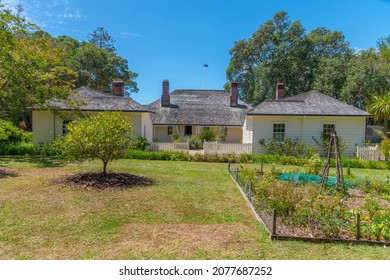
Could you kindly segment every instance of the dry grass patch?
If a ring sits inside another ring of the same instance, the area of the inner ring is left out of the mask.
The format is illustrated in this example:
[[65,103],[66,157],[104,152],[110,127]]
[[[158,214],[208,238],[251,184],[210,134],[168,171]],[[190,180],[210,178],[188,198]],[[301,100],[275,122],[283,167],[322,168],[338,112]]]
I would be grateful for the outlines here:
[[[139,259],[150,258],[157,259],[171,257],[178,259],[193,259],[197,257],[200,251],[205,255],[218,255],[222,252],[229,252],[229,254],[237,254],[246,249],[245,243],[247,238],[244,233],[251,230],[248,226],[240,224],[233,225],[219,224],[208,225],[196,224],[157,224],[153,225],[143,224],[130,224],[125,228],[125,232],[122,240],[118,242],[114,249],[110,254],[127,258],[135,258]],[[128,248],[131,248],[130,253]]]

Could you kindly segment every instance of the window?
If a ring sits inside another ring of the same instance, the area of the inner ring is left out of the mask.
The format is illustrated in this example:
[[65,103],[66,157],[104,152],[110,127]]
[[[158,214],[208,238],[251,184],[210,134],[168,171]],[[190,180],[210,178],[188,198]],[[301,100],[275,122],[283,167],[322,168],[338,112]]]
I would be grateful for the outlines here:
[[167,130],[167,134],[170,135],[174,134],[173,133],[173,126],[168,126]]
[[335,127],[335,124],[323,124],[323,137],[326,138],[330,138],[332,132],[334,127]]
[[68,124],[72,121],[70,120],[64,120],[62,123],[62,134],[65,135],[68,133],[68,127],[67,129]]
[[185,126],[185,136],[191,136],[192,134],[192,126]]
[[273,139],[278,142],[284,141],[285,137],[285,124],[274,124],[273,127]]

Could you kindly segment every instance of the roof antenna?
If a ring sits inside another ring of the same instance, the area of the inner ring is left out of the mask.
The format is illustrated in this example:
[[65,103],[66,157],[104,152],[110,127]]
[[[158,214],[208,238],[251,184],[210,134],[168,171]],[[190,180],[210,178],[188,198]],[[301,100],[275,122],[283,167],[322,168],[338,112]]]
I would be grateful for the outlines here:
[[202,74],[201,89],[203,89],[207,87],[206,74],[206,69],[208,66],[208,64],[204,64],[202,70]]

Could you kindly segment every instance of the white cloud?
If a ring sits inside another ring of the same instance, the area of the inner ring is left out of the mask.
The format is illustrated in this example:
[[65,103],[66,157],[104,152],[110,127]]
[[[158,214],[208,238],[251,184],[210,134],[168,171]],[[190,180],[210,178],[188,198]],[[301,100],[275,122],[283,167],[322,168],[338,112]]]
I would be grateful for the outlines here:
[[73,7],[73,0],[56,0],[47,2],[42,0],[2,0],[6,7],[15,11],[15,7],[19,4],[23,7],[23,14],[29,22],[30,21],[36,23],[42,27],[45,26],[50,26],[53,24],[63,24],[69,21],[80,20],[85,18],[80,10]]
[[123,38],[136,37],[145,37],[142,35],[137,33],[131,32],[120,32],[120,36]]

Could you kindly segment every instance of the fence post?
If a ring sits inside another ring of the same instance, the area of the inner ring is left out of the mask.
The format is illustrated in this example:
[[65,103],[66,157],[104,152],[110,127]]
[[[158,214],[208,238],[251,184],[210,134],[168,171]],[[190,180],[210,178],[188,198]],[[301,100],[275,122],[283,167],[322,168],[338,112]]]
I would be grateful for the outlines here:
[[252,181],[249,182],[248,194],[248,198],[251,203],[252,203]]
[[228,161],[228,173],[230,173],[230,161]]
[[238,178],[239,170],[237,166],[236,171],[236,181],[238,184]]
[[261,169],[260,172],[262,176],[263,174],[263,162],[261,162]]
[[277,210],[275,209],[273,209],[272,216],[272,235],[276,235],[276,226],[277,214]]
[[356,240],[359,240],[361,235],[360,230],[360,214],[358,213],[356,213]]

